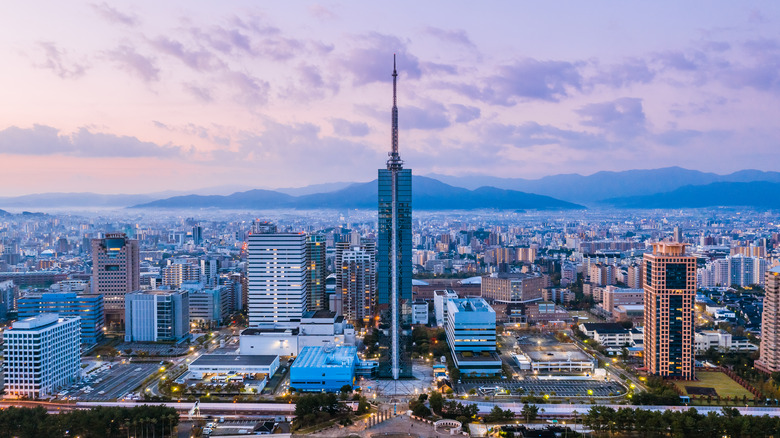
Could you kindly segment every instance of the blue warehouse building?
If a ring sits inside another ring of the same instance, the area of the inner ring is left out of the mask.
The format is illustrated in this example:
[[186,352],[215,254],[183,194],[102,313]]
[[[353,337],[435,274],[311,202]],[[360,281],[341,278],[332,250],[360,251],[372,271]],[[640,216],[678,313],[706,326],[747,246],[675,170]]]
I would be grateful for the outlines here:
[[17,299],[18,316],[19,320],[45,313],[56,313],[62,317],[79,316],[81,320],[81,343],[87,345],[98,343],[104,336],[103,329],[105,324],[104,315],[104,304],[102,295],[79,295],[74,292],[65,292],[61,293],[32,293]]
[[306,392],[338,392],[345,385],[354,386],[357,362],[358,363],[356,346],[310,346],[303,348],[290,369],[290,387]]

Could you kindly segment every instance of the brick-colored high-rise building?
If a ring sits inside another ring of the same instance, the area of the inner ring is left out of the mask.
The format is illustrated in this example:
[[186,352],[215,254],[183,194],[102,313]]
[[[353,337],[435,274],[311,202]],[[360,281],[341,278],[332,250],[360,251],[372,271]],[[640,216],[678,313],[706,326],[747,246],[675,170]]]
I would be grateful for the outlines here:
[[103,295],[106,326],[123,323],[125,312],[125,295],[140,289],[139,245],[137,240],[127,238],[125,233],[108,233],[104,238],[92,239],[91,243],[92,249],[93,272],[92,279],[92,293]]
[[645,307],[644,316],[645,326],[644,339],[645,349],[644,364],[648,373],[664,377],[689,380],[694,378],[694,303],[696,288],[696,261],[695,257],[685,255],[685,244],[666,242],[653,243],[653,253],[644,255],[645,271],[644,289],[645,293]]
[[760,357],[755,363],[755,368],[770,373],[780,371],[780,265],[768,270],[765,274],[765,293],[763,307],[761,330]]

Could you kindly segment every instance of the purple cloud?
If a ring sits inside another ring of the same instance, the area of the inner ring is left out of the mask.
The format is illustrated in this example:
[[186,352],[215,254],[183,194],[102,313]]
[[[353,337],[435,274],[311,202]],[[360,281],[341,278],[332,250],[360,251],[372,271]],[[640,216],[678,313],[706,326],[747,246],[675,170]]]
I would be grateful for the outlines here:
[[210,88],[198,86],[192,83],[186,83],[182,85],[185,91],[199,100],[206,103],[210,103],[214,100]]
[[455,115],[455,122],[460,123],[467,123],[480,117],[481,113],[480,109],[476,107],[463,105],[459,104],[454,104],[449,106],[451,110]]
[[142,141],[135,137],[92,132],[85,128],[81,128],[75,133],[71,135],[61,135],[58,129],[48,126],[35,124],[32,128],[25,129],[12,126],[0,131],[0,154],[39,155],[62,155],[86,157],[169,157],[183,155],[185,151],[180,147],[169,144],[163,145]]
[[180,42],[162,36],[152,41],[152,45],[164,54],[175,57],[194,70],[199,71],[212,71],[224,68],[224,63],[209,52],[205,50],[189,50]]
[[153,59],[142,55],[135,51],[135,49],[126,45],[122,45],[113,50],[106,52],[107,57],[118,65],[124,70],[139,77],[146,82],[150,82],[159,80],[159,76],[160,70]]
[[90,5],[95,12],[103,18],[110,22],[130,26],[136,26],[139,22],[137,16],[123,13],[104,2],[103,3]]
[[403,129],[438,130],[449,127],[451,124],[446,110],[444,106],[437,102],[427,102],[424,107],[410,106],[404,106],[399,115],[399,126]]
[[429,62],[422,62],[420,65],[422,69],[425,73],[433,76],[438,75],[454,75],[458,73],[457,67],[453,65],[444,64]]
[[392,53],[396,53],[399,75],[406,78],[417,79],[421,76],[420,64],[417,57],[407,52],[406,43],[394,36],[372,33],[355,39],[362,46],[351,50],[338,65],[353,74],[355,85],[363,85],[374,82],[388,82],[391,73]]
[[594,84],[605,85],[614,88],[619,88],[637,83],[649,83],[655,78],[656,72],[652,70],[644,60],[635,58],[629,59],[621,63],[609,66],[597,72],[588,81]]
[[340,136],[361,137],[368,135],[370,131],[368,124],[364,122],[352,122],[338,118],[330,120],[335,133]]
[[527,58],[513,64],[497,67],[498,74],[486,78],[480,82],[489,84],[481,88],[470,84],[443,84],[443,88],[448,88],[472,99],[496,105],[507,106],[513,106],[521,101],[530,100],[557,101],[564,97],[568,96],[571,90],[582,90],[583,79],[577,64],[561,61],[543,61]]
[[268,82],[255,78],[247,74],[239,72],[232,71],[224,74],[224,82],[232,86],[237,92],[236,98],[245,105],[250,106],[264,105],[268,100],[270,85]]
[[589,104],[576,111],[577,113],[585,118],[581,123],[584,125],[598,128],[622,138],[631,138],[637,136],[645,131],[645,124],[646,120],[642,105],[642,100],[638,98],[622,98],[609,102]]
[[79,78],[84,75],[88,68],[87,66],[70,60],[65,50],[60,48],[53,42],[39,42],[38,46],[44,53],[45,58],[43,62],[35,65],[36,67],[49,69],[61,78],[66,79],[75,78]]
[[437,38],[440,40],[445,42],[470,48],[475,48],[475,46],[464,30],[446,30],[429,26],[423,31],[428,34]]

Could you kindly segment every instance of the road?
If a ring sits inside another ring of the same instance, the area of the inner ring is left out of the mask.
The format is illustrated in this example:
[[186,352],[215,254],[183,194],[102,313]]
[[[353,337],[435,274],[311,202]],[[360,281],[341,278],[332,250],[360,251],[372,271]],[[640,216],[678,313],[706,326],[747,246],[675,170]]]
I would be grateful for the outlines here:
[[[634,391],[638,390],[643,391],[647,389],[644,383],[627,371],[613,365],[612,358],[609,358],[594,349],[588,350],[588,346],[575,336],[569,333],[569,338],[573,340],[578,347],[587,353],[592,355],[604,363],[608,364],[605,368],[608,374],[614,379],[618,381],[625,381],[627,380],[635,386]],[[592,340],[589,340],[589,342],[596,342]]]
[[[576,410],[578,416],[587,413],[590,408],[595,405],[571,404],[535,404],[539,409],[539,417],[544,418],[574,418],[574,413]],[[682,412],[695,408],[699,413],[707,415],[710,412],[721,413],[723,407],[719,406],[646,406],[624,405],[597,405],[600,406],[607,406],[616,410],[622,408],[628,408],[662,412],[668,410]],[[509,409],[519,415],[524,405],[523,403],[514,403],[471,401],[465,400],[460,403],[477,404],[480,413],[484,414],[488,413],[497,405],[504,409]],[[767,415],[771,417],[780,417],[780,408],[762,407],[735,407],[742,415],[759,416]]]

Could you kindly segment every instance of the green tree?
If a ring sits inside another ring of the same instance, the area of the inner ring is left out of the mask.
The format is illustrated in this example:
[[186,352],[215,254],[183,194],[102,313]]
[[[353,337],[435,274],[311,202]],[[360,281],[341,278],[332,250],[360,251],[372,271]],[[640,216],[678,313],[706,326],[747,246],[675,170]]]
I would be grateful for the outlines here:
[[521,414],[525,419],[527,423],[533,422],[537,417],[539,412],[538,406],[531,404],[525,404],[521,410]]
[[444,400],[442,394],[439,392],[435,391],[430,394],[429,401],[430,407],[434,413],[438,415],[442,415],[443,406]]

